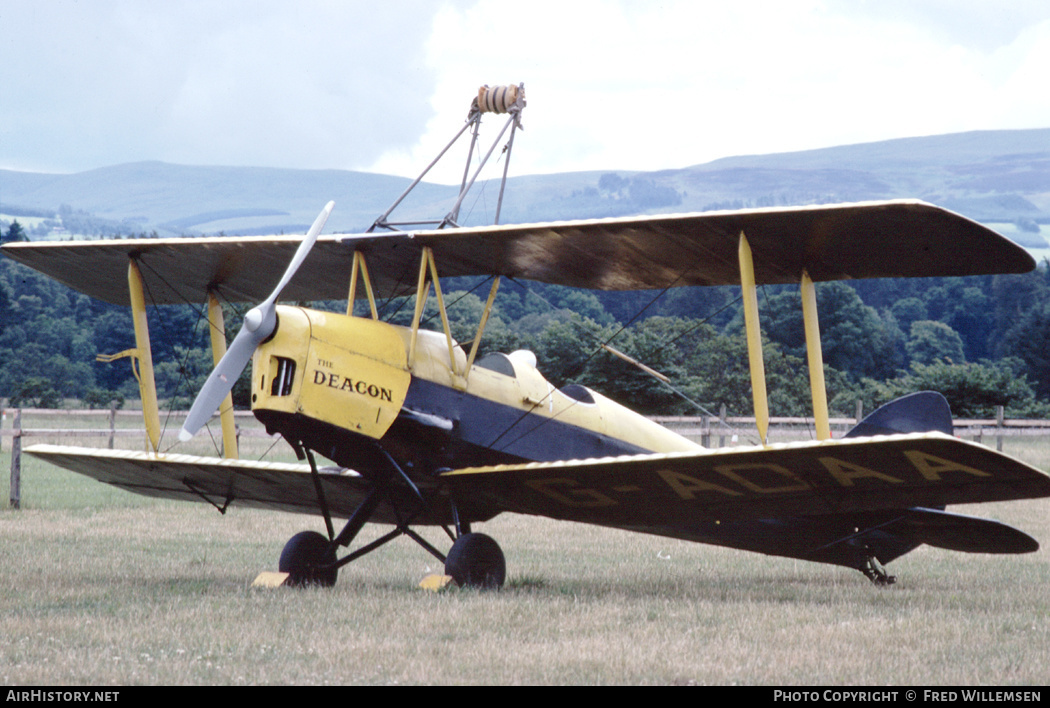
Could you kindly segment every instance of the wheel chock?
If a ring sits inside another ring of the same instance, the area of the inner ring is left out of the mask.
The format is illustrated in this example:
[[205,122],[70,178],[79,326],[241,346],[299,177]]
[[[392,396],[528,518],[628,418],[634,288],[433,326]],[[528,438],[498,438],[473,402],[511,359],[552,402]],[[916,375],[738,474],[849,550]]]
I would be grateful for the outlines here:
[[439,592],[455,582],[451,576],[440,574],[432,574],[425,577],[419,584],[419,588],[432,592]]
[[275,588],[284,585],[290,576],[290,574],[285,572],[278,572],[264,571],[257,576],[251,584],[251,587]]

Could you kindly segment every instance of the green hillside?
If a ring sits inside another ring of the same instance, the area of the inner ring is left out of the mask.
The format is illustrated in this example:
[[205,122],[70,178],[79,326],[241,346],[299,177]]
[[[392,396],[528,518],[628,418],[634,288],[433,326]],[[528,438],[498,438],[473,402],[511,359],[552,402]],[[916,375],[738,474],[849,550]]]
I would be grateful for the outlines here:
[[[980,132],[904,139],[783,154],[733,157],[691,167],[650,172],[587,172],[511,177],[501,219],[505,223],[639,214],[895,198],[922,198],[989,224],[1007,224],[1000,230],[1031,248],[1047,248],[1038,226],[1050,224],[1050,129]],[[337,206],[330,222],[332,231],[358,231],[368,226],[411,182],[404,178],[350,171],[188,166],[143,161],[61,176],[0,170],[0,213],[19,213],[11,208],[61,209],[98,225],[94,233],[225,234],[303,232],[326,200],[335,199]],[[397,213],[404,218],[440,217],[451,208],[456,188],[423,182]],[[462,209],[465,223],[488,223],[493,218],[499,184],[479,184]],[[518,149],[543,149],[523,143]]]
[[[503,223],[895,198],[922,198],[985,222],[1027,247],[1041,260],[1050,253],[1050,129],[934,136],[775,155],[735,157],[686,168],[653,172],[586,172],[512,177],[502,215]],[[996,404],[1017,416],[1050,415],[1050,273],[1045,265],[1029,275],[823,283],[817,290],[831,407],[849,415],[858,397],[869,407],[911,390],[934,389],[947,394],[958,416],[987,416]],[[647,412],[693,413],[725,406],[746,413],[750,397],[735,288],[676,288],[668,292],[590,292],[514,281],[501,289],[484,344],[492,350],[532,349],[550,381],[583,383]],[[0,226],[4,238],[69,238],[99,235],[304,232],[326,200],[338,202],[327,231],[361,231],[411,183],[407,179],[359,172],[184,166],[145,161],[63,176],[0,171]],[[133,345],[128,310],[88,299],[5,258],[0,261],[0,395],[16,404],[56,404],[65,397],[99,404],[138,393],[129,365],[96,363],[95,354],[119,352]],[[800,415],[808,411],[797,288],[763,287],[761,305],[774,414]],[[212,366],[198,304],[149,310],[160,395],[184,405]],[[469,340],[482,305],[472,280],[445,284],[455,336]],[[441,217],[452,207],[457,188],[423,182],[396,216],[402,219]],[[461,223],[490,223],[498,195],[497,181],[477,185],[461,210]],[[603,354],[596,343],[611,339],[615,347],[672,377],[677,391],[661,388],[640,371]],[[412,308],[394,300],[383,304],[384,319],[404,319]]]

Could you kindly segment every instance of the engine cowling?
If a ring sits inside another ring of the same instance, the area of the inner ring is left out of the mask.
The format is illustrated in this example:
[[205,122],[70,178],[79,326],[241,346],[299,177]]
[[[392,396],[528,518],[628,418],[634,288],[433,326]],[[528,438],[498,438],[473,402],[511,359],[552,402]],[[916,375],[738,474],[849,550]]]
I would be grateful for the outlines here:
[[372,320],[296,307],[279,307],[277,332],[257,348],[253,358],[252,410],[299,415],[376,439],[381,438],[393,423],[404,403],[411,378],[404,341],[394,326]]

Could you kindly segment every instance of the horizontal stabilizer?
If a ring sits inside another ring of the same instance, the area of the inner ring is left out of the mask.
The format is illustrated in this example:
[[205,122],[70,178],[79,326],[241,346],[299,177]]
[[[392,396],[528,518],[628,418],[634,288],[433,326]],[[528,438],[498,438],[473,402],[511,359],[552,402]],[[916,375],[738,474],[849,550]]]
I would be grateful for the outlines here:
[[[830,563],[863,569],[869,556],[874,556],[880,563],[888,563],[923,544],[957,552],[999,554],[1017,554],[1035,552],[1039,547],[1038,542],[1026,533],[997,521],[969,516],[923,507],[914,507],[866,515],[854,515],[841,518],[850,522],[844,526],[854,532],[841,535],[825,545],[798,552],[797,557],[819,562]],[[825,527],[831,535],[836,529],[835,519],[829,519]],[[796,531],[795,537],[805,540],[805,536]],[[781,555],[793,555],[782,551]]]
[[1026,533],[997,521],[952,513],[928,508],[911,508],[898,520],[883,529],[894,535],[918,543],[923,543],[948,550],[972,553],[1016,554],[1033,552],[1039,549],[1039,543]]

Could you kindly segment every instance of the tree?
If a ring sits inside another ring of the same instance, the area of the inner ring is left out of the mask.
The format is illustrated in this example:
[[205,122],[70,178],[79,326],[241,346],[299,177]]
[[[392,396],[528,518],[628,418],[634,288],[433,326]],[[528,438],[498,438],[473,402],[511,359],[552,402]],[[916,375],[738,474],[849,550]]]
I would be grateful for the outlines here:
[[558,317],[547,320],[546,324],[536,337],[535,350],[539,369],[554,385],[559,386],[569,383],[578,383],[591,384],[585,372],[599,342],[603,341],[600,329],[593,321],[583,320],[577,317]]
[[[847,373],[858,380],[863,377],[880,377],[893,374],[900,364],[897,343],[903,336],[892,320],[883,318],[871,307],[865,305],[855,291],[845,283],[834,281],[819,284],[816,291],[824,362],[833,369]],[[780,345],[788,355],[801,359],[805,358],[805,337],[800,297],[798,290],[786,290],[760,299],[762,329],[770,340]],[[738,320],[734,328],[742,327],[742,322]]]
[[904,331],[910,331],[912,323],[917,321],[929,319],[926,306],[920,298],[916,297],[907,297],[893,303],[890,307],[890,311],[897,321],[899,327]]
[[121,393],[104,389],[94,388],[90,388],[84,394],[82,401],[84,405],[91,409],[103,409],[108,408],[115,403],[117,409],[122,409],[125,402],[125,398]]
[[0,279],[0,336],[4,333],[5,327],[11,320],[11,309],[9,289],[4,281]]
[[61,397],[47,378],[35,377],[29,377],[13,388],[10,395],[10,406],[17,407],[50,408],[61,408]]
[[996,406],[1003,406],[1008,417],[1045,417],[1050,414],[1050,405],[1038,401],[1024,374],[1019,372],[1024,366],[1019,360],[1008,360],[997,362],[983,361],[979,363],[953,364],[941,361],[930,364],[913,364],[910,371],[896,378],[883,382],[867,379],[857,388],[848,394],[842,394],[842,399],[851,396],[863,400],[866,409],[870,410],[901,396],[911,393],[930,390],[942,393],[948,401],[954,416],[964,418],[990,418],[994,416]]
[[1032,379],[1037,395],[1044,399],[1050,398],[1050,302],[1041,306],[1035,306],[1021,316],[1014,326],[1007,332],[998,350],[1003,354],[1018,358],[1024,362],[1026,372]]
[[0,241],[5,242],[24,241],[28,240],[24,230],[17,220],[14,220],[8,230],[6,234]]
[[632,203],[641,208],[654,208],[681,204],[682,197],[676,190],[670,187],[658,185],[650,179],[633,178],[628,188],[628,196]]
[[598,188],[604,192],[617,193],[628,185],[628,181],[615,173],[603,173],[600,177],[598,183]]
[[906,350],[911,363],[930,364],[939,361],[950,363],[965,363],[962,338],[949,326],[941,322],[921,320],[911,324],[909,339],[906,344]]

